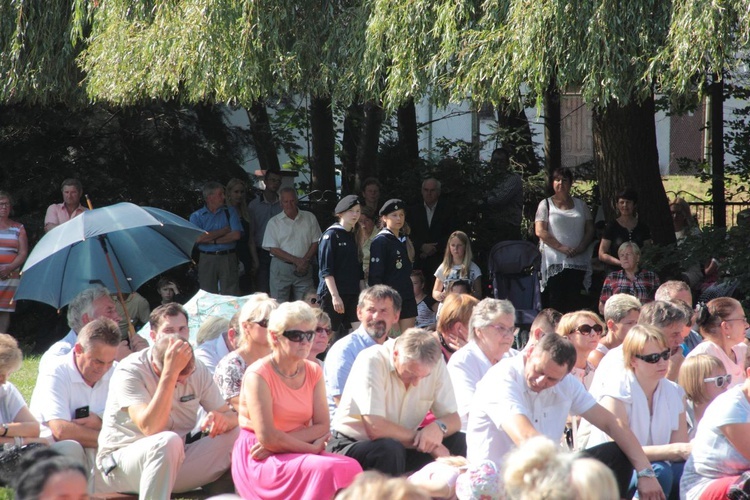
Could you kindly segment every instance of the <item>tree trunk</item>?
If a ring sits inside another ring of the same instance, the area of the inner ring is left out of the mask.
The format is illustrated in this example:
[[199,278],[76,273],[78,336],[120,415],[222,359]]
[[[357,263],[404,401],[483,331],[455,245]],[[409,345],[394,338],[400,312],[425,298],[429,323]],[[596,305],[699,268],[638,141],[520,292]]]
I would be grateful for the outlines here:
[[538,173],[540,167],[535,154],[531,131],[526,114],[524,109],[519,109],[506,105],[500,105],[497,109],[498,125],[499,129],[507,131],[503,136],[503,147],[508,150],[515,161],[524,165],[524,175]]
[[335,191],[335,138],[332,105],[330,97],[312,97],[310,107],[310,119],[312,139],[311,178],[312,189]]
[[342,168],[342,194],[351,194],[356,193],[360,190],[357,184],[357,159],[360,139],[362,134],[362,125],[364,113],[364,106],[360,102],[355,102],[346,109],[344,116],[341,158]]
[[562,166],[561,153],[561,120],[560,95],[553,81],[544,95],[544,113],[545,135],[544,139],[545,163],[547,172],[550,173]]
[[414,165],[419,159],[418,132],[415,104],[412,97],[406,103],[398,107],[397,114],[397,124],[399,149],[407,165]]
[[266,107],[263,101],[257,99],[247,111],[248,118],[250,123],[250,132],[252,136],[261,170],[280,171],[280,164],[278,158],[276,145],[274,140]]
[[364,118],[357,159],[357,175],[360,182],[369,177],[376,177],[378,173],[377,162],[377,156],[379,147],[380,131],[383,119],[383,110],[378,104],[372,101],[368,101],[364,106]]
[[723,116],[724,90],[724,81],[714,74],[712,84],[710,88],[711,110],[710,122],[711,132],[711,153],[712,175],[713,221],[714,226],[726,228],[726,210],[724,168],[724,120]]
[[653,95],[641,104],[631,103],[623,107],[612,102],[605,110],[593,110],[593,138],[594,160],[601,197],[607,221],[615,218],[615,193],[626,186],[633,187],[639,194],[638,213],[650,228],[653,241],[658,244],[667,244],[675,241],[673,226],[659,169],[655,122],[655,107]]

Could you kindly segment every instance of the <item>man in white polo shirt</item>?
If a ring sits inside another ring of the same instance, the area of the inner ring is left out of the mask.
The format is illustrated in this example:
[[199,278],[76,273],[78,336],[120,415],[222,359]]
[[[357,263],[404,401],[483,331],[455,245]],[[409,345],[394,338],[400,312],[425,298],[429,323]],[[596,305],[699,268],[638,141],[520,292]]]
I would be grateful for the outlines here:
[[100,318],[87,323],[79,333],[71,353],[59,357],[55,365],[40,376],[31,398],[30,410],[41,425],[41,436],[54,443],[57,450],[80,461],[90,472],[93,466],[102,419],[106,403],[110,379],[120,338],[118,326],[112,319]]

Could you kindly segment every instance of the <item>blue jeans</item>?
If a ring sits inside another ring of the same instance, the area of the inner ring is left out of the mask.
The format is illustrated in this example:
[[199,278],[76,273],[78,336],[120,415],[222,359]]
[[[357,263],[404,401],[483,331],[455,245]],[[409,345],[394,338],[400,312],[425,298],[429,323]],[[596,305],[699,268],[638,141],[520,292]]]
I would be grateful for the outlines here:
[[[658,461],[651,464],[657,479],[668,500],[679,499],[679,489],[680,479],[682,475],[685,462],[676,462]],[[631,493],[635,493],[635,498],[639,498],[635,490],[637,485],[637,479],[635,471],[631,481]]]

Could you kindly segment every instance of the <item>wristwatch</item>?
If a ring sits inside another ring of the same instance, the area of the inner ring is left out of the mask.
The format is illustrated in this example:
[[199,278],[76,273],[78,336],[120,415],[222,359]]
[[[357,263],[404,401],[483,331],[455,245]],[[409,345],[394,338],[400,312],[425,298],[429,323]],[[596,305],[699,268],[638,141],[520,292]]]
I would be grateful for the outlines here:
[[444,423],[440,420],[435,420],[435,422],[444,435],[446,434],[448,429],[446,424]]
[[643,478],[656,478],[656,475],[653,469],[649,467],[637,472],[637,477],[638,479]]

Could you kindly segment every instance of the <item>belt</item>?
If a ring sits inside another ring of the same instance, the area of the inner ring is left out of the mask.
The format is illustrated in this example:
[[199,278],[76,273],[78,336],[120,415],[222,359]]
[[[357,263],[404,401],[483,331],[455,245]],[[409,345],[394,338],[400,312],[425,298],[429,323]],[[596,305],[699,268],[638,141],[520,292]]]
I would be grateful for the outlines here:
[[212,251],[207,251],[199,250],[199,252],[203,254],[214,255],[226,255],[235,253],[236,249],[228,249],[230,250]]
[[295,265],[295,264],[291,262],[285,261],[277,257],[273,257],[276,261],[290,265]]

